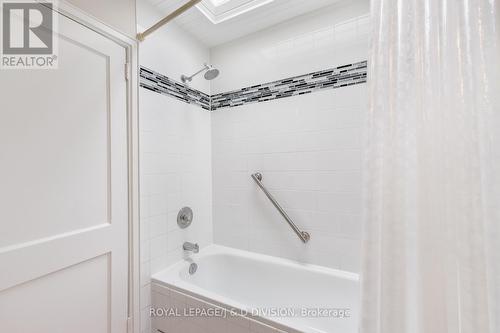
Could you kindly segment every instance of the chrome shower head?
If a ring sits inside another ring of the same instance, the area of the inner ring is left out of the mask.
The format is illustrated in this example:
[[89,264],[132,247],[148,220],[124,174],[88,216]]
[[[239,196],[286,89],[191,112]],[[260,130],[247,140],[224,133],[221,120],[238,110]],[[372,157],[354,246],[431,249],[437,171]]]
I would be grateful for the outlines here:
[[219,74],[220,72],[219,70],[215,68],[211,65],[207,71],[205,72],[204,77],[207,80],[212,80],[216,78]]
[[216,78],[219,75],[220,71],[211,65],[204,64],[204,67],[200,70],[194,74],[188,77],[189,76],[183,75],[181,77],[181,81],[184,83],[192,81],[192,78],[204,71],[206,71],[203,77],[207,80],[212,80]]

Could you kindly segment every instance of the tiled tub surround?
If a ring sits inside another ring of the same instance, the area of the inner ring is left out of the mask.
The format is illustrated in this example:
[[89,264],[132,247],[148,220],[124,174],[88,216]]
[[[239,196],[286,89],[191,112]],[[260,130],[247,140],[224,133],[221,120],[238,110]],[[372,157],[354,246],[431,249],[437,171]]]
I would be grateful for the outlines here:
[[[182,84],[173,83],[168,90],[163,86],[169,79],[143,67],[141,73],[143,86],[158,81],[159,88],[146,90],[148,95],[156,96],[157,103],[153,106],[160,116],[162,104],[176,104],[170,108],[181,113],[180,106],[185,105],[193,112],[197,110],[208,117],[204,122],[211,124],[212,139],[202,144],[204,129],[195,131],[200,142],[197,146],[205,145],[205,162],[212,163],[212,189],[214,241],[219,244],[237,248],[355,272],[359,271],[360,260],[361,160],[361,128],[365,105],[366,87],[362,83],[366,81],[366,61],[306,75],[314,82],[313,93],[302,94],[294,92],[258,98],[246,96],[243,100],[237,100],[234,94],[224,103],[228,105],[209,113],[205,97],[203,106],[189,96],[196,96],[192,92],[179,99]],[[268,201],[251,180],[250,175],[257,171],[264,173],[263,182],[288,212],[300,228],[311,233],[311,240],[305,247],[296,237]],[[271,85],[279,87],[279,83],[287,85],[287,89],[298,84],[303,76],[297,78],[277,81]],[[172,144],[164,158],[171,158],[173,152],[180,153]],[[262,86],[239,91],[244,95]],[[157,93],[175,97],[175,99],[165,98]],[[324,80],[336,83],[324,86]],[[148,156],[161,152],[154,149]],[[173,140],[166,137],[157,141]],[[186,123],[181,128],[188,128],[190,124]],[[179,119],[185,118],[179,113]],[[146,180],[154,176],[149,174]]]
[[[209,82],[202,79],[193,81],[189,90],[177,85],[163,75],[179,80],[182,74],[191,73],[210,57],[210,50],[171,21],[167,29],[160,29],[140,43],[139,52],[140,63],[146,69],[151,68],[156,71],[142,72],[141,81],[143,88],[139,88],[140,198],[141,275],[140,279],[141,333],[151,333],[149,311],[151,300],[151,275],[183,258],[182,245],[184,241],[198,242],[201,248],[213,242],[211,187],[211,127],[207,95],[199,92],[209,93]],[[163,18],[162,14],[147,1],[139,0],[137,4],[138,31],[143,31]],[[182,206],[190,206],[194,212],[194,219],[190,228],[180,230],[176,223],[177,213]],[[153,83],[146,78],[155,77]]]
[[[232,108],[223,108],[211,113],[213,162],[214,242],[218,244],[329,267],[358,272],[361,248],[360,232],[361,190],[361,143],[363,135],[362,127],[367,107],[366,84],[356,84],[335,89],[322,88],[310,93],[258,103],[248,103]],[[212,96],[268,82],[274,82],[312,72],[320,73],[330,68],[357,63],[362,74],[369,49],[371,33],[369,0],[341,0],[319,10],[210,49],[210,60],[221,68],[221,76],[212,82],[210,89]],[[310,232],[311,240],[304,246],[250,177],[256,171],[263,173],[263,183],[300,228]],[[366,79],[361,75],[358,80],[362,82]]]
[[[176,309],[180,317],[160,316],[153,318],[153,331],[158,330],[168,333],[198,333],[303,332],[307,333],[332,332],[353,333],[357,332],[358,309],[358,275],[312,265],[304,265],[291,261],[215,245],[211,245],[192,257],[198,265],[198,269],[193,276],[188,273],[189,261],[182,261],[154,275],[152,287],[153,297],[152,302],[153,308]],[[192,317],[184,310],[201,311],[208,308],[219,308],[218,317],[208,317],[202,313]],[[314,311],[321,309],[332,311],[326,316],[324,311],[320,316],[314,315]],[[231,313],[244,314],[244,316],[232,316]],[[280,314],[272,313],[279,310]],[[306,316],[303,311],[308,311]]]
[[230,107],[235,107],[252,103],[264,102],[272,100],[306,94],[326,89],[331,89],[345,87],[358,84],[365,83],[367,78],[367,61],[362,61],[357,63],[344,65],[334,68],[319,71],[276,81],[257,85],[210,96],[206,94],[152,70],[141,66],[140,71],[140,86],[146,89],[175,98],[190,104],[194,104],[199,106],[206,110],[214,111],[220,109]]
[[[211,112],[212,136],[214,243],[250,251],[353,272],[359,272],[361,253],[361,195],[362,181],[361,177],[362,159],[361,149],[363,120],[366,112],[366,85],[355,85],[337,89],[323,90],[313,93],[261,103],[248,104],[226,111]],[[310,233],[311,239],[306,245],[300,241],[270,202],[250,177],[253,172],[262,172],[263,183],[301,229]]]
[[[365,84],[360,84],[333,89],[320,89],[307,94],[232,107],[219,108],[214,112],[208,112],[207,97],[240,89],[365,60],[370,45],[369,0],[341,0],[334,5],[209,49],[172,22],[167,29],[161,29],[140,44],[141,66],[155,71],[142,72],[143,86],[140,90],[141,162],[141,305],[141,333],[150,333],[149,307],[151,299],[150,275],[182,259],[182,241],[194,241],[204,245],[215,243],[270,255],[354,271],[358,270],[359,246],[359,217],[360,160],[358,148],[364,100]],[[263,171],[264,183],[288,211],[298,225],[312,233],[311,241],[304,247],[249,176],[254,171]],[[209,60],[221,70],[220,77],[211,81],[204,80],[201,76],[191,82],[187,91],[180,82],[180,75],[193,73],[204,62]],[[146,1],[138,1],[138,23],[141,31],[161,19],[161,15]],[[194,207],[195,219],[191,227],[182,231],[174,224],[178,209],[185,204]],[[151,73],[167,75],[170,80],[144,81]],[[216,332],[229,333],[239,332],[228,324]],[[192,333],[194,320],[187,320],[185,332]]]
[[[212,243],[212,231],[211,172],[210,113],[193,104],[188,104],[177,99],[170,98],[145,89],[140,89],[140,150],[141,184],[140,192],[141,208],[140,234],[141,238],[141,287],[142,333],[149,333],[150,276],[183,258],[182,245],[184,241],[198,242],[203,247]],[[177,213],[182,206],[190,206],[194,212],[193,224],[187,229],[179,229],[176,222]]]

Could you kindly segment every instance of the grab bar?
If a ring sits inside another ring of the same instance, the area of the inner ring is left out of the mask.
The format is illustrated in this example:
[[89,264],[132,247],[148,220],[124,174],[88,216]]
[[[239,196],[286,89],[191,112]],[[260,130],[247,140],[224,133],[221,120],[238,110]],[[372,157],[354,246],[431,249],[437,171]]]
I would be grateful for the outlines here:
[[275,199],[265,187],[262,183],[262,179],[263,177],[261,173],[255,173],[251,175],[253,179],[269,199],[274,206],[280,213],[290,226],[297,235],[302,241],[303,243],[307,243],[310,239],[310,233],[303,231],[301,231]]

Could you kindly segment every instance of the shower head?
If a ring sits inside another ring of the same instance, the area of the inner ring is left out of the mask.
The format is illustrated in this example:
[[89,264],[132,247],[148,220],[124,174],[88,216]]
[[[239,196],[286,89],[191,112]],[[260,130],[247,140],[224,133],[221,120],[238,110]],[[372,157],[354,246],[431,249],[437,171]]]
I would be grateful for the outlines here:
[[204,77],[207,80],[212,80],[216,78],[219,75],[220,71],[212,66],[208,66],[211,67],[205,72]]
[[204,67],[200,70],[194,74],[188,77],[189,76],[183,75],[181,77],[181,81],[184,83],[192,81],[192,78],[204,71],[206,71],[203,77],[207,80],[212,80],[216,78],[219,75],[220,71],[211,65],[204,64]]

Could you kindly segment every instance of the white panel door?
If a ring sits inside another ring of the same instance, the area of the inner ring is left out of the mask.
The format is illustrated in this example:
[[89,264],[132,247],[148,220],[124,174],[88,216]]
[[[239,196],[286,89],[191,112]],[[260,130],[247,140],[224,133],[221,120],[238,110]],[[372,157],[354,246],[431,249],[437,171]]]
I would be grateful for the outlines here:
[[124,74],[125,49],[106,37],[57,13],[59,21],[59,68],[55,70],[0,70],[0,332],[17,333],[75,333],[126,332],[128,272],[127,96]]

